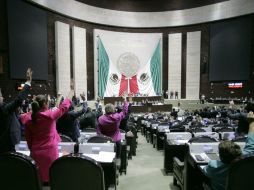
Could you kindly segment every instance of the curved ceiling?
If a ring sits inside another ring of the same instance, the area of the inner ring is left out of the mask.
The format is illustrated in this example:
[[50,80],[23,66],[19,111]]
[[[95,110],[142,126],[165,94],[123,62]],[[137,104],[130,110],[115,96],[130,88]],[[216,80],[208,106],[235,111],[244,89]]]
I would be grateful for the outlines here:
[[77,1],[89,5],[93,6],[107,9],[123,11],[138,12],[158,12],[165,11],[180,10],[194,8],[209,5],[216,3],[223,2],[229,0],[91,0],[75,0]]
[[[50,10],[72,18],[88,22],[111,26],[141,28],[164,27],[168,27],[183,26],[202,23],[216,21],[254,13],[254,0],[231,0],[204,6],[180,10],[165,11],[151,12],[135,12],[115,10],[107,9],[85,4],[75,0],[25,0],[38,5]],[[145,0],[139,0],[144,2]],[[149,1],[153,0],[146,0]]]

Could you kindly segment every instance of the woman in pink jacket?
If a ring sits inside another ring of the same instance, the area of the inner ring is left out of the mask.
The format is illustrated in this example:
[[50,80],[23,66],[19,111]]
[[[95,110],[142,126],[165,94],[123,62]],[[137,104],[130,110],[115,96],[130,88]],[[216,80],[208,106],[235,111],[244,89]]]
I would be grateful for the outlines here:
[[53,110],[48,109],[46,96],[42,95],[37,95],[32,105],[32,113],[30,112],[21,116],[21,122],[26,126],[25,131],[25,135],[27,142],[29,148],[31,152],[31,156],[35,161],[38,167],[40,176],[43,182],[49,182],[49,169],[51,165],[59,156],[58,148],[58,144],[61,140],[61,139],[57,132],[56,127],[56,120],[60,118],[63,114],[67,112],[71,104],[71,100],[67,98],[62,103],[57,109]]

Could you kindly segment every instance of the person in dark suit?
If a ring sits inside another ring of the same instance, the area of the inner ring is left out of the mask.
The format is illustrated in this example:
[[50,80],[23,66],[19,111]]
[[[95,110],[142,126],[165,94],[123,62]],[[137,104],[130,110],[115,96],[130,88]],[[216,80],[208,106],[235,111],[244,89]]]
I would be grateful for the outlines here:
[[60,118],[58,120],[56,124],[57,125],[57,129],[58,133],[68,136],[75,142],[77,142],[79,137],[80,137],[79,126],[79,124],[77,118],[86,112],[87,107],[81,107],[83,108],[79,111],[75,111],[73,106],[70,106],[69,111],[66,113]]
[[15,151],[15,145],[19,143],[21,136],[21,132],[20,123],[15,112],[16,112],[17,108],[21,106],[23,101],[25,100],[29,92],[30,86],[31,86],[32,76],[33,71],[29,68],[27,71],[27,80],[23,88],[23,89],[16,98],[12,101],[8,103],[4,103],[2,95],[0,93],[0,121],[1,125],[0,130],[0,153],[11,151]]
[[[128,110],[124,118],[121,120],[119,128],[125,131],[126,132],[130,131],[129,130],[127,123],[130,117],[131,111],[131,109],[132,103],[129,103]],[[122,107],[117,107],[116,110],[117,108],[117,113],[120,113],[122,111]]]
[[238,125],[237,132],[239,135],[243,134],[247,134],[248,132],[248,128],[247,113],[251,112],[250,111],[254,112],[254,104],[251,102],[249,102],[246,106],[244,111],[237,110],[237,112],[236,113],[228,112],[227,115],[230,119],[237,120],[238,120]]
[[178,91],[175,91],[175,99],[178,99]]
[[102,107],[100,104],[97,110],[95,110],[96,117],[97,121],[99,117],[103,115]]
[[100,101],[100,100],[99,96],[96,100],[95,105],[95,106],[96,112],[101,104]]
[[171,114],[170,112],[170,116],[172,116],[175,120],[178,116],[178,112],[174,109],[176,108],[173,108]]
[[88,105],[84,91],[81,95],[80,93],[81,102],[80,100],[80,106],[81,104],[84,108],[85,106],[88,107]]
[[171,90],[170,93],[170,99],[173,99],[174,92]]
[[82,130],[88,128],[96,128],[97,118],[96,119],[96,114],[92,111],[90,107],[88,107],[86,113],[81,117],[80,121],[79,125],[80,123],[80,129]]

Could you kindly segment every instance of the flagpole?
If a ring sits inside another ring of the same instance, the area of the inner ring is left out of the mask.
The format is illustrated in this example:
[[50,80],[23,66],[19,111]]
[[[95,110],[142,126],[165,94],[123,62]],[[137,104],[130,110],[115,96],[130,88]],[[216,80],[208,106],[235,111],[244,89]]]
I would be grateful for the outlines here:
[[99,73],[99,37],[100,39],[99,35],[95,36],[97,37],[97,63],[98,67],[97,72],[97,89],[98,93],[97,91],[97,96],[100,97],[99,94],[99,80],[98,82],[99,78],[99,75],[98,77]]

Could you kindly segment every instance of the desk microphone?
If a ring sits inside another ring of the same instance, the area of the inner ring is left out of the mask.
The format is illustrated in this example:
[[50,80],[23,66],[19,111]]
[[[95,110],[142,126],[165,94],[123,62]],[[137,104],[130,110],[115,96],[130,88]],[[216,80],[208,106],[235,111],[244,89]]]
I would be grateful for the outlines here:
[[74,146],[74,154],[78,154],[79,152],[79,143],[77,141]]

